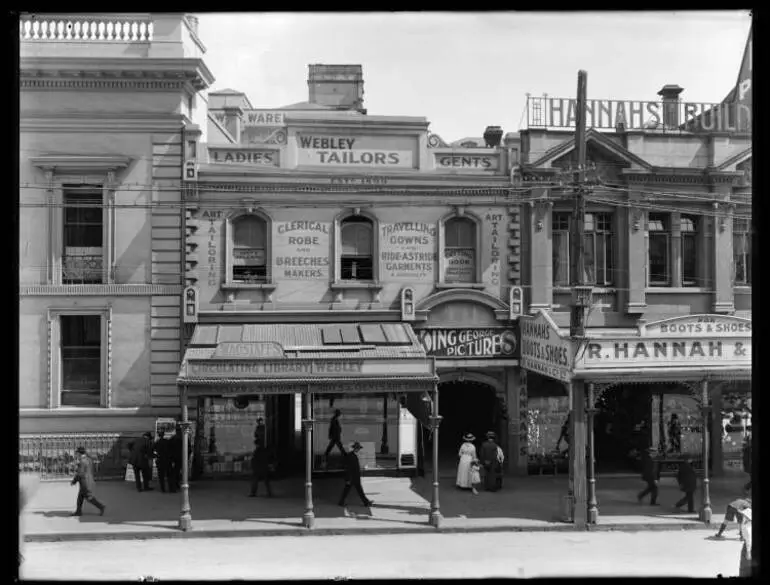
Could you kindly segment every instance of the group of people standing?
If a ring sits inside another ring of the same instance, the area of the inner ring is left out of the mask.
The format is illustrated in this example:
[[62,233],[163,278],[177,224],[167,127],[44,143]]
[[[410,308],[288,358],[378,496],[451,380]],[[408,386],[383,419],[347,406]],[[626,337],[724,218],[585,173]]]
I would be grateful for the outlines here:
[[494,492],[502,489],[502,466],[504,462],[504,455],[502,449],[496,442],[497,438],[495,432],[489,431],[486,435],[486,439],[480,447],[478,454],[474,443],[476,439],[471,432],[463,436],[463,441],[458,454],[459,458],[456,481],[457,487],[461,489],[470,489],[474,495],[478,495],[477,485],[483,484],[485,490]]
[[153,461],[156,462],[160,487],[162,492],[169,491],[173,493],[177,492],[181,483],[183,448],[181,427],[177,427],[176,431],[169,440],[165,438],[165,431],[161,430],[157,432],[158,438],[154,441],[151,432],[144,433],[139,441],[129,443],[129,463],[133,468],[136,487],[137,491],[151,491],[155,488],[151,487]]

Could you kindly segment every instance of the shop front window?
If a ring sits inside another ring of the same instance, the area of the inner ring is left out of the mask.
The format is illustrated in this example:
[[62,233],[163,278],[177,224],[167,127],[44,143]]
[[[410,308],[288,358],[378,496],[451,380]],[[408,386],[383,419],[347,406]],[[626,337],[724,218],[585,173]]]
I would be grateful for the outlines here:
[[357,454],[363,471],[370,470],[395,469],[399,468],[399,422],[401,418],[401,405],[392,394],[371,394],[333,397],[318,395],[314,396],[313,411],[314,424],[313,441],[313,469],[337,470],[343,468],[343,460],[330,430],[335,413],[339,409],[338,423],[341,430],[341,444],[347,452],[354,441],[361,443],[363,449]]

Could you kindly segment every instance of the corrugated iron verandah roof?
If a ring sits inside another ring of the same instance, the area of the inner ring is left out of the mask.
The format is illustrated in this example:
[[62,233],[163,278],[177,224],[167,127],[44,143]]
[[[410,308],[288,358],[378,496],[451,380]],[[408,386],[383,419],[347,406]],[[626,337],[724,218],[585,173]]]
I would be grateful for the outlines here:
[[222,393],[228,385],[227,392],[284,392],[311,391],[315,392],[370,391],[417,391],[430,389],[437,380],[434,359],[427,357],[410,326],[403,323],[325,324],[245,324],[241,325],[205,324],[197,325],[181,365],[177,384],[209,387],[212,393]]

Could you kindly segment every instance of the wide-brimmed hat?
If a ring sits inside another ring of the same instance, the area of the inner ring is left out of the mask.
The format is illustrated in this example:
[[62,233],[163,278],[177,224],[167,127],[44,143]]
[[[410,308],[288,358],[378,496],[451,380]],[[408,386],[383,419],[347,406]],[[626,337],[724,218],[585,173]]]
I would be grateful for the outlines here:
[[350,450],[355,451],[359,450],[363,448],[360,442],[356,441],[350,445]]
[[476,438],[475,437],[472,433],[467,433],[463,436],[463,440],[469,442],[475,441]]

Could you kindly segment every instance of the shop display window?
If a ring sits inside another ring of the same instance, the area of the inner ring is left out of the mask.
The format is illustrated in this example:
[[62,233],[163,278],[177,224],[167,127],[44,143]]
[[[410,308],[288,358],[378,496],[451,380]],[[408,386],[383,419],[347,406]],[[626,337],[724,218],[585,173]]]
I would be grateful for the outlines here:
[[562,427],[569,413],[569,400],[567,396],[555,397],[529,397],[527,414],[528,468],[530,473],[557,472],[563,469],[567,463],[563,455],[568,447],[567,442],[559,441]]
[[231,474],[250,473],[250,462],[254,447],[254,436],[258,418],[265,418],[265,401],[250,398],[247,404],[236,405],[236,400],[229,398],[214,398],[202,410],[202,429],[198,435],[204,474]]
[[313,435],[313,469],[337,470],[343,468],[343,461],[338,447],[332,446],[327,460],[325,456],[330,442],[328,434],[331,420],[338,408],[341,412],[340,421],[342,432],[341,440],[343,447],[347,450],[353,441],[361,442],[362,448],[358,455],[362,470],[397,469],[399,464],[399,422],[401,417],[400,406],[394,395],[374,395],[345,396],[339,397],[315,396],[313,403],[314,430]]

